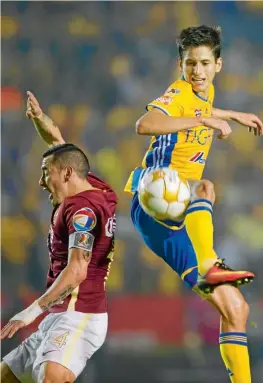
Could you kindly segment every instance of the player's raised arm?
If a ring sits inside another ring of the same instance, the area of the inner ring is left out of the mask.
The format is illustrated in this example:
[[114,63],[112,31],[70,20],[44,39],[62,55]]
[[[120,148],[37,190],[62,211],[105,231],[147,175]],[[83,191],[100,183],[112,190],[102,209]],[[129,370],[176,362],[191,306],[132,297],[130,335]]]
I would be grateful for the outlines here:
[[50,147],[57,146],[55,145],[66,143],[62,136],[60,131],[56,124],[43,112],[40,106],[38,101],[32,92],[27,91],[27,97],[28,95],[27,103],[27,107],[26,116],[31,119],[37,131],[40,136],[47,144]]
[[253,132],[255,136],[262,136],[263,134],[263,124],[261,120],[256,115],[249,113],[245,113],[229,110],[225,110],[214,108],[212,110],[212,116],[216,118],[219,118],[225,120],[232,120],[237,122],[244,126],[248,127],[249,128],[249,132]]
[[164,135],[177,132],[182,130],[189,129],[199,126],[204,126],[220,131],[218,138],[227,138],[232,131],[228,123],[222,119],[206,117],[176,117],[170,116],[161,111],[160,109],[154,108],[139,119],[136,124],[136,130],[137,134],[142,135],[147,135],[151,136]]

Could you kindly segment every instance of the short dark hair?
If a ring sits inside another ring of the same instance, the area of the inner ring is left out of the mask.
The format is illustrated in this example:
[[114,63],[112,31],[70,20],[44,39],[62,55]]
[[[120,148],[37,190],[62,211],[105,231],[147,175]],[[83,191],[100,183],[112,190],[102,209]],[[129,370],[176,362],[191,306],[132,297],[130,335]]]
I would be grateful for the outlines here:
[[78,176],[83,179],[87,177],[90,171],[90,167],[88,159],[84,152],[76,146],[72,144],[61,144],[53,147],[44,152],[43,157],[44,158],[52,156],[52,163],[58,165],[61,169],[67,165],[71,166],[75,171]]
[[182,30],[178,39],[177,40],[177,44],[181,60],[185,51],[193,47],[206,46],[210,47],[213,52],[216,61],[220,57],[221,53],[221,27],[209,27],[205,25],[202,25],[197,27],[190,27]]

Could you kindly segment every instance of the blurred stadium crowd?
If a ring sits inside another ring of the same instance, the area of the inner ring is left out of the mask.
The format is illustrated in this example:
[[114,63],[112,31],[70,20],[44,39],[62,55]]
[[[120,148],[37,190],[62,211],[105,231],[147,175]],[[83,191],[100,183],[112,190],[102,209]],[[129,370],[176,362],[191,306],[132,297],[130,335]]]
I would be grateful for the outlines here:
[[[186,26],[199,24],[218,25],[222,27],[224,42],[223,56],[224,66],[216,81],[215,106],[254,113],[263,118],[262,94],[263,90],[263,2],[41,2],[2,2],[2,5],[2,184],[2,292],[3,322],[30,302],[43,291],[48,261],[46,245],[46,238],[51,210],[47,196],[39,187],[41,156],[45,147],[25,116],[26,90],[31,90],[39,99],[44,110],[59,126],[65,139],[78,145],[88,153],[93,171],[109,182],[117,192],[119,199],[116,255],[108,283],[109,299],[130,294],[162,294],[169,297],[195,299],[168,267],[143,246],[129,219],[129,197],[122,191],[131,170],[141,162],[148,140],[135,135],[135,122],[144,112],[145,105],[161,94],[178,75],[177,54],[175,40],[180,30]],[[234,267],[243,267],[258,272],[258,279],[243,291],[252,305],[252,316],[263,325],[263,256],[263,140],[248,134],[245,128],[232,125],[233,133],[228,142],[215,141],[204,176],[216,183],[217,199],[214,216],[215,226],[215,244],[218,254]],[[263,348],[254,346],[255,364],[262,364]],[[263,338],[262,327],[248,330],[258,339]],[[16,341],[3,345],[3,352],[12,347]],[[189,332],[197,331],[194,324],[189,321]]]

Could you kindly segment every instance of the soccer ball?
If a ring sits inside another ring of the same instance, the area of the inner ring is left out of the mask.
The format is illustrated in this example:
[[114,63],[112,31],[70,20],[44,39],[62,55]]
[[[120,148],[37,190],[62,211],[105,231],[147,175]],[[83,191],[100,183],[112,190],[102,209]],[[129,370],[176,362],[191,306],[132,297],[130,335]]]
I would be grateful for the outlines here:
[[157,168],[146,172],[140,180],[138,188],[138,193],[140,205],[147,214],[159,220],[178,220],[185,211],[190,201],[191,194],[188,182],[180,178],[176,170],[168,168]]

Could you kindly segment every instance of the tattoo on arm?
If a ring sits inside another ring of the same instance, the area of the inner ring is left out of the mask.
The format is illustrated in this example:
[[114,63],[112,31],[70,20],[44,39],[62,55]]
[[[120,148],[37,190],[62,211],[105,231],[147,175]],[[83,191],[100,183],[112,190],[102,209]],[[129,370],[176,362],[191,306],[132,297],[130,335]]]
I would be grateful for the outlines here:
[[58,129],[58,126],[54,123],[52,119],[45,114],[43,114],[43,117],[44,123],[49,124],[51,124],[54,128]]
[[55,300],[51,301],[46,305],[42,305],[40,304],[41,309],[45,311],[52,307],[53,306],[62,302],[67,296],[71,294],[71,293],[75,288],[76,287],[70,285],[66,287]]
[[83,253],[83,257],[85,261],[89,262],[92,254],[90,251],[84,251]]

